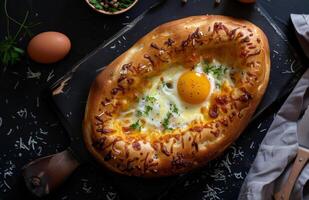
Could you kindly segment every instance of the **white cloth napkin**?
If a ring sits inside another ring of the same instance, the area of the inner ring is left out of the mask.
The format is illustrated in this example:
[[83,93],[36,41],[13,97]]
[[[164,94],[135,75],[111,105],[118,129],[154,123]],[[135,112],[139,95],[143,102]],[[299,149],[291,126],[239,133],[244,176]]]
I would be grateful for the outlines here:
[[[257,200],[272,199],[275,192],[278,191],[287,180],[293,160],[296,156],[298,146],[296,130],[297,132],[297,122],[299,119],[301,111],[309,104],[309,68],[304,74],[286,101],[277,114],[263,141],[262,142],[254,162],[241,188],[238,198],[240,200],[245,200],[250,199]],[[309,15],[299,15],[291,14],[291,18],[297,34],[299,41],[307,56],[309,57]],[[309,190],[304,190],[306,182],[309,178],[309,164],[307,164],[298,178],[291,195],[291,199],[309,199]]]

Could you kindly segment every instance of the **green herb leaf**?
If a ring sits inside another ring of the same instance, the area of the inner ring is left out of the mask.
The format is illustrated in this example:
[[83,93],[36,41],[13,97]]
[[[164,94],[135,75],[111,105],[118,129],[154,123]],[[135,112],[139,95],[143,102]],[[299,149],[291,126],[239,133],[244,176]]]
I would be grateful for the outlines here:
[[[25,35],[26,34],[30,35],[31,33],[29,29],[39,24],[32,24],[30,23],[26,24],[28,19],[29,13],[29,11],[26,11],[26,13],[24,17],[22,22],[20,22],[11,17],[8,13],[7,6],[7,0],[5,0],[4,3],[4,12],[6,17],[7,23],[7,34],[2,42],[1,40],[0,43],[0,63],[1,63],[5,66],[16,64],[21,58],[21,57],[24,53],[24,49],[23,51],[22,49],[17,47],[17,43],[16,41],[18,36],[21,34]],[[18,27],[17,31],[14,36],[12,36],[9,29],[10,25],[10,21],[18,25]]]
[[136,122],[130,125],[131,128],[137,130],[139,130],[140,132],[141,128],[141,124],[140,126],[139,121],[138,119]]
[[16,64],[20,59],[24,52],[23,50],[15,46],[16,44],[16,43],[11,36],[7,36],[4,40],[0,42],[0,57],[1,63],[2,63],[6,66]]
[[14,51],[18,53],[23,54],[24,53],[24,49],[23,51],[22,49],[17,47],[13,47]]
[[153,104],[154,104],[157,99],[155,97],[151,96],[146,96],[145,98],[146,102]]
[[227,70],[227,68],[222,65],[212,65],[208,63],[205,62],[204,64],[203,71],[208,74],[212,74],[217,80],[223,79],[222,78],[226,72]]
[[101,10],[102,8],[103,10],[103,6],[101,5],[99,0],[90,0],[89,2],[97,9]]
[[169,127],[169,121],[172,116],[172,113],[170,112],[168,112],[167,115],[163,120],[162,125],[165,131],[166,130],[171,130],[173,129]]
[[179,114],[179,111],[176,105],[177,104],[171,104],[170,109],[173,113]]
[[209,63],[208,62],[204,62],[203,65],[203,71],[207,74],[209,74],[211,70],[211,67]]
[[141,110],[137,110],[136,115],[137,117],[141,117],[143,113]]
[[148,113],[153,110],[153,107],[152,107],[148,105],[145,106],[145,111],[144,112],[146,116],[150,114]]

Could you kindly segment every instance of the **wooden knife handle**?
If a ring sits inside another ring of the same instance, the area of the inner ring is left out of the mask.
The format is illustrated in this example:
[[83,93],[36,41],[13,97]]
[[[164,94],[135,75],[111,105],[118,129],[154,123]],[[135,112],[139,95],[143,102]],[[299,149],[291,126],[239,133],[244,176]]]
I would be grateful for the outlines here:
[[22,174],[24,178],[27,188],[36,196],[41,197],[48,194],[64,182],[80,164],[75,158],[72,154],[71,150],[67,149],[59,153],[37,159],[24,166],[22,170]]
[[288,200],[289,198],[295,183],[298,177],[304,166],[307,162],[309,158],[309,150],[301,147],[299,147],[298,150],[297,156],[295,160],[289,176],[287,181],[280,190],[275,195],[275,200]]

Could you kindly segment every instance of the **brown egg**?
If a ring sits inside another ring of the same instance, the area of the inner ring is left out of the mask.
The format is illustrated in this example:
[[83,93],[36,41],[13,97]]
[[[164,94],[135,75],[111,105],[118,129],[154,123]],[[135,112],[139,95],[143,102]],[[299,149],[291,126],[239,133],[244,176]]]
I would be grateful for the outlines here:
[[44,32],[39,34],[32,38],[28,45],[27,50],[28,54],[32,60],[33,60],[39,63],[47,64],[54,63],[61,60],[62,59],[67,55],[71,48],[71,43],[68,37],[65,35],[61,33],[57,32]]

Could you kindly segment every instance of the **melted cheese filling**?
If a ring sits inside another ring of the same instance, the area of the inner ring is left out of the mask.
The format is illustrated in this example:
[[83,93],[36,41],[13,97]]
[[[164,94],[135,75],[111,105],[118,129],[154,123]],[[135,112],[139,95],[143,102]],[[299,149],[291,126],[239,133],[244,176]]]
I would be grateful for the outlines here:
[[[133,130],[143,133],[154,132],[163,132],[176,129],[184,130],[194,121],[205,121],[206,119],[204,115],[201,111],[202,107],[208,109],[210,102],[210,98],[214,92],[220,92],[222,83],[230,87],[235,86],[231,78],[231,73],[234,69],[221,64],[214,60],[212,63],[200,62],[192,69],[185,68],[179,65],[171,66],[158,76],[150,78],[151,87],[149,89],[145,89],[144,93],[140,94],[139,99],[135,105],[127,110],[120,113],[118,121],[122,127],[129,127]],[[206,77],[210,83],[209,94],[204,102],[197,104],[190,104],[182,101],[177,90],[177,85],[179,77],[189,69]]]

